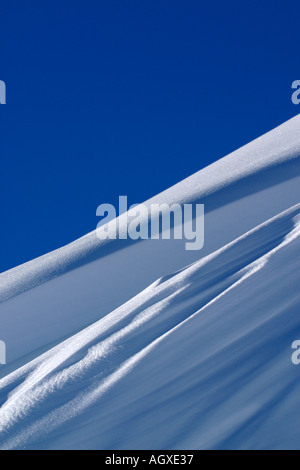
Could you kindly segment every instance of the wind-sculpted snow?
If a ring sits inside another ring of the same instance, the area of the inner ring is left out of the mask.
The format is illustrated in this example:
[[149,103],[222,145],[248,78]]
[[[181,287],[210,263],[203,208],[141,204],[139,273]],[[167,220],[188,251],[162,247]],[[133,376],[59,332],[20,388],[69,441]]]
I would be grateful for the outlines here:
[[300,331],[299,310],[300,205],[297,205],[201,260],[178,272],[160,279],[122,306],[81,332],[60,344],[0,381],[0,440],[2,449],[50,449],[203,448],[299,448],[299,406],[300,378],[298,369],[292,365],[290,347],[296,333]]
[[185,240],[148,240],[133,242],[126,240],[100,242],[93,233],[62,249],[0,275],[0,328],[1,338],[8,346],[8,365],[0,369],[0,378],[17,369],[51,348],[102,318],[134,297],[157,279],[182,269],[219,249],[271,218],[300,202],[300,118],[296,117],[279,128],[161,194],[148,203],[198,202],[205,203],[205,243],[202,251],[185,251]]
[[[295,197],[300,181],[300,115],[269,133],[204,169],[150,200],[147,204],[156,203],[187,203],[200,202],[205,204],[206,214],[253,194],[257,196],[253,203],[261,204],[257,195],[266,190],[282,183],[282,187],[280,200],[274,205],[264,204],[267,217],[263,219],[255,218],[247,225],[236,226],[233,232],[223,238],[218,237],[218,245],[209,246],[209,250],[217,248],[279,212],[300,201]],[[129,246],[130,241],[114,240],[102,241],[97,238],[95,231],[69,245],[0,275],[0,302],[6,300],[85,264],[101,259]],[[152,256],[160,258],[162,252],[165,248],[155,243],[155,250]],[[192,262],[199,258],[196,253],[190,253],[188,261]],[[207,220],[209,230],[214,230],[214,216],[213,221]],[[286,187],[289,180],[293,180],[287,192]],[[143,288],[149,283],[149,279],[144,279]],[[178,269],[174,263],[169,269]],[[181,251],[183,251],[183,244],[179,244]],[[156,278],[160,274],[155,272]],[[101,203],[110,201],[99,201]]]
[[99,241],[94,232],[68,246],[0,275],[0,339],[6,343],[7,365],[0,367],[0,449],[215,449],[300,449],[299,415],[300,369],[291,362],[293,341],[300,339],[300,293],[299,289],[300,225],[300,116],[292,120],[145,203],[205,203],[205,245],[202,251],[185,251],[185,240]]

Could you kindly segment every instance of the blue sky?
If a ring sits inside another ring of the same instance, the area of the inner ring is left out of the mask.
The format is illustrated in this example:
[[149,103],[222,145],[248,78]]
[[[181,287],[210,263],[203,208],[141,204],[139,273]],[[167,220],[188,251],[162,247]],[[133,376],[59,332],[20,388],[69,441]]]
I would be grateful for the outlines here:
[[119,195],[128,195],[130,204],[142,201],[174,184],[299,113],[299,108],[291,103],[291,83],[299,77],[299,2],[211,2],[167,0],[51,1],[11,1],[2,3],[0,21],[0,78],[7,84],[7,105],[0,107],[0,141],[1,241],[0,272],[64,245],[97,227],[96,208],[101,203],[117,203]]

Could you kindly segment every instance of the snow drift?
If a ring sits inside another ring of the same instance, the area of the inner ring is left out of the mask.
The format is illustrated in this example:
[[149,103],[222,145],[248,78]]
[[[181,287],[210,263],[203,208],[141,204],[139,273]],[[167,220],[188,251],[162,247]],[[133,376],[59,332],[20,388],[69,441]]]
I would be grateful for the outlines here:
[[185,240],[99,241],[94,232],[68,246],[0,275],[0,333],[7,346],[8,364],[0,370],[0,448],[5,449],[231,449],[299,449],[299,400],[300,384],[299,369],[291,363],[291,343],[300,337],[299,307],[300,205],[300,116],[292,120],[145,203],[205,203],[205,248],[197,253],[184,250]]

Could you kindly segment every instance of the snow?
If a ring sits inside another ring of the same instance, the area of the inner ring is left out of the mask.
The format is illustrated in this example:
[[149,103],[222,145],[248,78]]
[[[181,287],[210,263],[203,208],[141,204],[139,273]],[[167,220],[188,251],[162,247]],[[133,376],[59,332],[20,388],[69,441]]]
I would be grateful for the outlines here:
[[0,449],[264,449],[299,449],[299,399],[300,385],[299,368],[292,364],[292,342],[300,338],[299,306],[300,206],[300,115],[292,120],[152,199],[146,203],[186,203],[197,202],[205,204],[205,245],[202,251],[185,251],[185,240],[100,241],[94,232],[68,246],[0,275],[0,333],[7,346],[8,364],[0,369]]

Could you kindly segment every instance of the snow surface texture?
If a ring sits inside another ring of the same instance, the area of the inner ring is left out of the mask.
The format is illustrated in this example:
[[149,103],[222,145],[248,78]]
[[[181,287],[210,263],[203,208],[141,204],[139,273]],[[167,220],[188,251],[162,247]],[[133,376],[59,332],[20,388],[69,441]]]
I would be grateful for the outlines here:
[[147,202],[174,203],[200,202],[205,204],[205,248],[198,252],[184,251],[184,240],[111,241],[100,242],[94,232],[64,248],[0,275],[0,335],[7,345],[8,364],[0,369],[0,449],[300,449],[299,421],[300,369],[291,362],[291,343],[300,337],[299,259],[300,255],[300,122],[299,116]]

